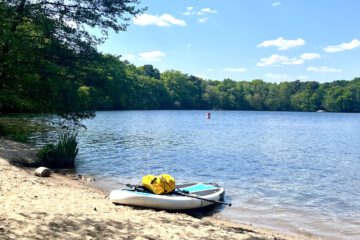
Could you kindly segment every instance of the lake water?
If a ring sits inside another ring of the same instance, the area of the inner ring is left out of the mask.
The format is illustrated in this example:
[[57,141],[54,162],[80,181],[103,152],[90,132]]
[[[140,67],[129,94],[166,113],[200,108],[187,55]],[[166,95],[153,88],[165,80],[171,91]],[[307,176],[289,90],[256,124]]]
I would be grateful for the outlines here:
[[360,114],[324,113],[226,111],[212,111],[212,119],[205,119],[206,111],[123,111],[119,112],[98,112],[96,118],[85,122],[88,129],[79,135],[80,152],[77,158],[76,166],[79,173],[97,176],[98,185],[108,190],[122,187],[127,183],[138,183],[143,175],[166,173],[172,174],[179,183],[199,181],[216,182],[224,186],[226,190],[226,200],[233,202],[233,207],[223,209],[215,215],[236,221],[288,232],[293,232],[318,236],[328,239],[360,239]]

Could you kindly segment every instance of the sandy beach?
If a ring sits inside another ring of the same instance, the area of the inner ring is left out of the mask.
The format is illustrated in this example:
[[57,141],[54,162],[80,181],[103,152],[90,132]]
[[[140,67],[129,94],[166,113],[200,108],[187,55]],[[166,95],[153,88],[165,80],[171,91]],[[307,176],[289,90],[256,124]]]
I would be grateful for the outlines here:
[[34,150],[26,145],[0,138],[0,239],[287,239],[311,239],[310,237],[297,235],[288,235],[264,229],[256,228],[252,226],[237,224],[209,217],[198,219],[182,213],[167,213],[169,212],[134,208],[126,206],[115,206],[108,200],[108,193],[90,186],[85,182],[71,176],[58,173],[52,173],[51,177],[45,178],[36,177],[33,173],[34,169],[10,165],[8,161],[21,160],[30,160],[35,157]]

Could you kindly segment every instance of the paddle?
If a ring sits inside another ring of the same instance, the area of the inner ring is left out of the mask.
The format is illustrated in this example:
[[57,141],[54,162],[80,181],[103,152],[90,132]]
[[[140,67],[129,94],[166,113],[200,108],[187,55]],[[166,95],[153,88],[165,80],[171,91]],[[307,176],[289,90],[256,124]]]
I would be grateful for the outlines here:
[[136,185],[126,184],[127,187],[131,188],[132,191],[136,191],[143,192],[147,190],[142,186],[140,185]]
[[197,195],[190,194],[189,192],[184,190],[176,189],[178,191],[174,191],[173,193],[197,199],[207,201],[209,202],[221,204],[231,207],[232,205],[231,203],[227,203],[222,201],[214,200],[203,198]]

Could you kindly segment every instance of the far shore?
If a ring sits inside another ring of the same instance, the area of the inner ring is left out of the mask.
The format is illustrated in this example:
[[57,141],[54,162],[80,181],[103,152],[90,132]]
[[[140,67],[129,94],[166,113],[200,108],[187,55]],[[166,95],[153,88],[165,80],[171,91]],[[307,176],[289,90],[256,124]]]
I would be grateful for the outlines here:
[[0,138],[0,239],[132,239],[255,239],[278,239],[290,240],[315,239],[308,236],[282,234],[269,230],[242,224],[233,223],[209,217],[198,219],[182,213],[170,213],[163,211],[157,211],[149,209],[138,209],[127,206],[115,206],[109,201],[107,193],[99,189],[90,186],[83,181],[68,175],[54,173],[48,178],[35,177],[33,173],[34,169],[15,166],[8,163],[15,161],[28,161],[35,157],[35,149],[23,144]]

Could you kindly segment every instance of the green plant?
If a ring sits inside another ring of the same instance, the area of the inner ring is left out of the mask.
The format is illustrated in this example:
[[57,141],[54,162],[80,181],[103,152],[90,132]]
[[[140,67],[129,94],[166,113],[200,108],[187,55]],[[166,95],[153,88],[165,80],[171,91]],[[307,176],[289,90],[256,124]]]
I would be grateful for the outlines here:
[[73,134],[69,132],[65,133],[59,135],[59,141],[56,145],[52,144],[48,144],[43,147],[38,153],[38,157],[41,161],[44,166],[51,168],[63,168],[74,167],[75,159],[78,153],[77,142],[76,138],[78,133]]

